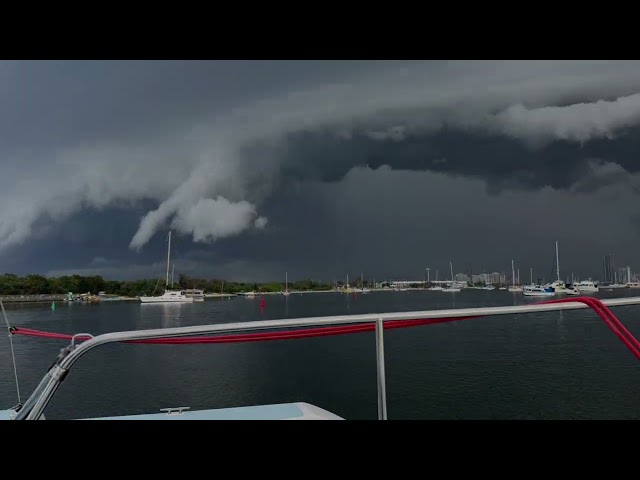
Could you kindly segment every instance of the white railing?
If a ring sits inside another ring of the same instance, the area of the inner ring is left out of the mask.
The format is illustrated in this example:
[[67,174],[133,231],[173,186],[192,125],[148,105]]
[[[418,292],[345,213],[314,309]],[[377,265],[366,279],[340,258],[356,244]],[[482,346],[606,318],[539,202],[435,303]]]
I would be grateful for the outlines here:
[[[196,326],[116,332],[98,335],[77,345],[72,339],[71,344],[62,351],[56,362],[43,378],[32,394],[15,416],[15,420],[38,420],[52,397],[69,370],[79,358],[90,350],[102,345],[124,341],[193,336],[230,332],[264,330],[299,327],[328,326],[355,324],[375,324],[378,388],[378,419],[387,419],[384,348],[384,322],[402,320],[449,318],[456,317],[505,315],[563,310],[586,309],[590,306],[577,302],[474,308],[352,315],[270,320]],[[600,300],[609,307],[636,305],[640,305],[640,296]],[[74,337],[91,336],[88,334],[78,334]]]

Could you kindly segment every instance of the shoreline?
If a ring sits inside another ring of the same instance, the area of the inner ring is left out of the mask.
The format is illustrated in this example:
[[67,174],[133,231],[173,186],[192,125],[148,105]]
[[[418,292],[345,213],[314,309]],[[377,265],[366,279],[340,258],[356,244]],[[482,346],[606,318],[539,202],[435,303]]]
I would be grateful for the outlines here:
[[61,302],[66,300],[66,294],[37,294],[33,295],[8,295],[0,296],[0,301],[6,304],[17,303],[42,303]]
[[[95,302],[68,302],[66,294],[39,294],[34,295],[8,295],[0,296],[0,300],[5,304],[42,304],[55,302],[66,303],[100,303],[121,302],[119,301],[134,302],[139,301],[139,297],[113,296],[109,295],[101,298]],[[275,292],[250,292],[228,293],[204,293],[205,299],[223,299],[235,297],[245,297],[251,294],[256,297],[263,296],[275,296],[282,295],[281,291]],[[362,294],[357,290],[349,292],[339,289],[332,289],[330,290],[290,290],[290,295],[317,294]],[[421,291],[429,292],[430,288],[408,287],[401,290],[396,290],[392,288],[373,288],[369,289],[369,293],[378,292]]]

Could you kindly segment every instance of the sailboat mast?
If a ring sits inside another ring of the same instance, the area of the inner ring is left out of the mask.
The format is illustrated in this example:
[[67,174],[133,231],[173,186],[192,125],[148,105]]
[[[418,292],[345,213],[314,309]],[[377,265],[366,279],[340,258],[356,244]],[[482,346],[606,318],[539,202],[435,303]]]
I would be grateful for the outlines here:
[[167,263],[166,282],[166,286],[168,289],[169,283],[169,277],[170,259],[171,239],[171,231],[169,231],[168,238],[168,244]]
[[175,264],[172,265],[171,282],[171,286],[173,289],[174,285],[174,276]]
[[558,241],[556,241],[556,242],[556,254],[557,272],[557,278],[558,282],[560,282],[560,278],[559,263],[558,243]]
[[512,285],[515,286],[515,275],[514,260],[512,260]]

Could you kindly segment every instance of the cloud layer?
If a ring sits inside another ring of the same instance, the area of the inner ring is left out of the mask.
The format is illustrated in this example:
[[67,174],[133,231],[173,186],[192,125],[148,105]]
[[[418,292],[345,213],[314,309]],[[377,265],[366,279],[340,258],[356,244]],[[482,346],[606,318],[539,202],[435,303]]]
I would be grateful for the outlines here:
[[[611,151],[613,158],[602,155],[603,143],[628,138],[640,120],[640,65],[636,62],[577,61],[573,62],[456,62],[444,62],[226,62],[7,62],[0,71],[2,143],[0,147],[5,173],[0,181],[0,253],[35,237],[49,225],[56,225],[72,216],[112,207],[138,208],[149,203],[155,206],[141,213],[139,225],[131,234],[129,248],[139,252],[158,231],[173,228],[201,243],[277,226],[263,211],[281,192],[293,186],[321,180],[339,181],[356,165],[422,170],[479,178],[497,188],[565,188],[583,192],[638,170],[633,150]],[[480,147],[463,149],[464,138]]]
[[[308,277],[328,281],[363,275],[368,278],[423,278],[427,267],[444,278],[449,270],[448,262],[452,261],[456,272],[465,270],[470,263],[474,272],[493,271],[510,272],[512,258],[524,279],[532,267],[535,277],[551,278],[555,266],[555,240],[559,241],[562,276],[596,277],[600,274],[602,256],[615,246],[616,257],[623,266],[636,256],[640,225],[634,215],[637,211],[637,194],[634,189],[640,176],[627,173],[628,182],[605,183],[597,190],[558,190],[548,187],[539,190],[507,191],[498,196],[487,193],[483,180],[449,176],[443,173],[398,171],[385,167],[375,170],[363,167],[352,169],[340,182],[308,182],[302,191],[291,189],[281,197],[281,202],[297,206],[286,210],[280,205],[271,206],[277,228],[257,235],[242,236],[208,249],[203,245],[194,251],[188,248],[187,237],[177,237],[172,241],[176,271],[188,275],[235,280],[282,280],[286,271],[290,280]],[[157,277],[165,271],[166,243],[157,245],[148,265],[134,257],[125,261],[93,261],[92,265],[72,254],[49,273],[69,272],[99,274],[109,278]],[[594,162],[594,175],[601,178],[614,167]],[[125,246],[129,237],[123,236]]]

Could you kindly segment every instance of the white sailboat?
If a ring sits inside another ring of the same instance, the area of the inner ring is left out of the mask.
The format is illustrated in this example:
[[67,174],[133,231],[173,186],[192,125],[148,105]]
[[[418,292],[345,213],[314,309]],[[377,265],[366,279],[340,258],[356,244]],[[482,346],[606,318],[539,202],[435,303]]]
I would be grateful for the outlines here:
[[351,287],[349,283],[349,277],[347,273],[346,278],[346,284],[343,290],[344,293],[348,294],[353,293],[353,289]]
[[291,294],[290,293],[288,289],[288,272],[285,272],[285,290],[281,294],[287,296]]
[[559,262],[559,256],[558,243],[556,240],[556,260],[557,280],[547,286],[549,286],[554,289],[555,294],[565,294],[568,290],[564,282],[560,279]]
[[442,286],[438,284],[438,271],[436,268],[436,278],[435,283],[437,284],[429,289],[432,291],[442,291],[443,289],[443,287]]
[[508,289],[508,291],[513,292],[523,292],[523,288],[520,285],[516,284],[515,269],[514,264],[514,260],[512,260],[512,284]]
[[452,266],[452,262],[450,262],[451,276],[452,281],[451,285],[443,289],[442,291],[447,292],[460,292],[461,290],[457,285],[454,279],[453,271]]
[[362,294],[366,294],[370,292],[370,289],[364,287],[363,272],[361,275],[361,283],[360,281],[361,288],[361,292]]
[[530,284],[523,287],[523,291],[522,292],[524,296],[551,296],[556,295],[552,287],[546,286],[537,285],[533,283],[533,278],[532,267],[530,270]]
[[167,268],[166,276],[165,291],[163,295],[157,296],[141,296],[140,299],[141,303],[194,303],[194,298],[186,295],[184,290],[173,290],[169,288],[169,274],[170,260],[171,238],[171,231],[169,231],[168,238]]

